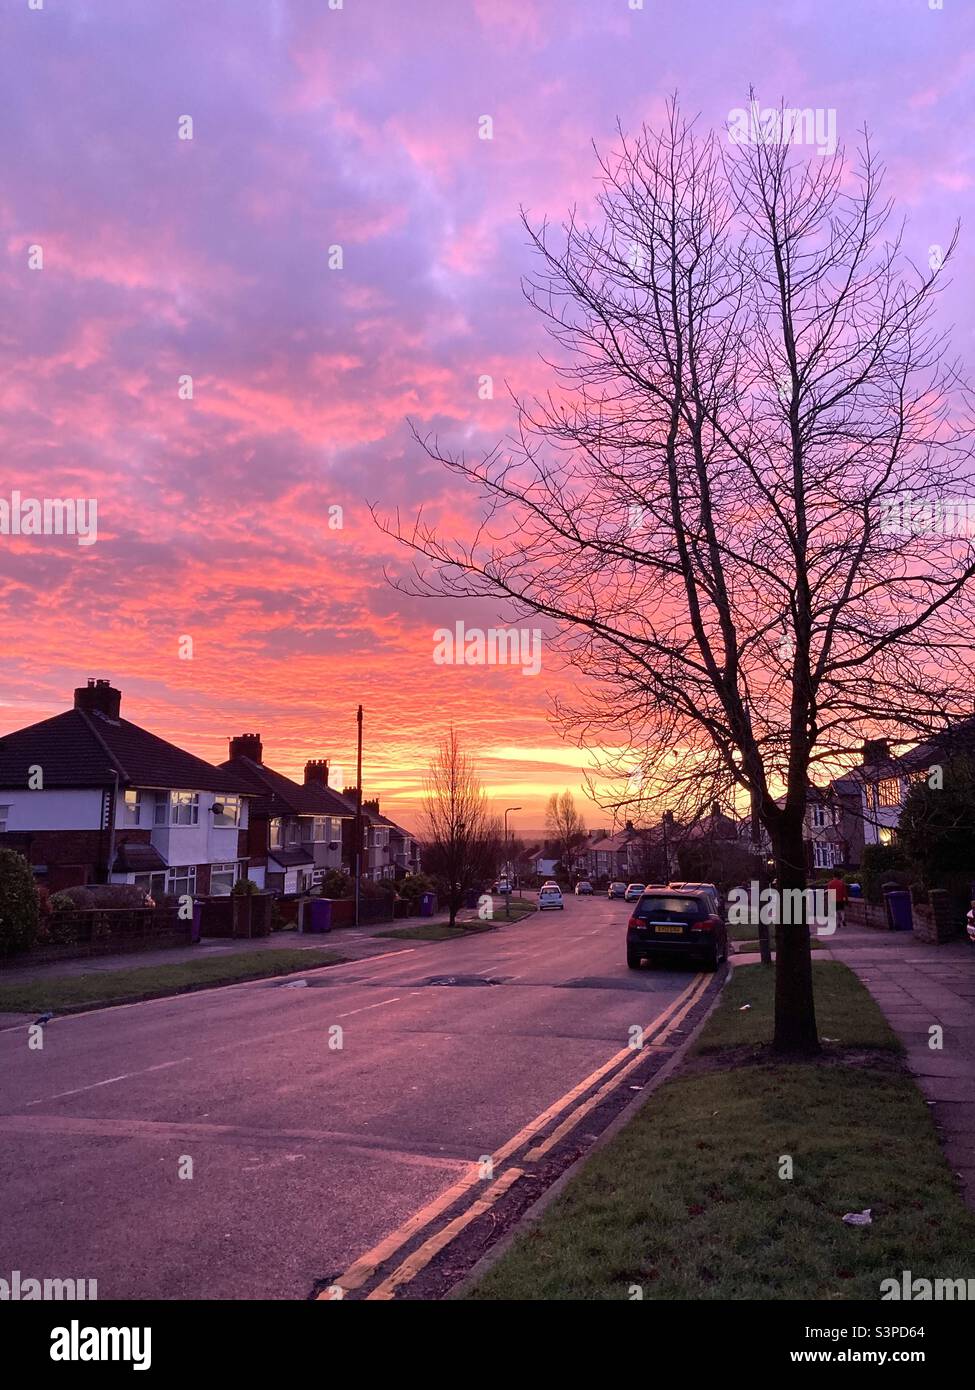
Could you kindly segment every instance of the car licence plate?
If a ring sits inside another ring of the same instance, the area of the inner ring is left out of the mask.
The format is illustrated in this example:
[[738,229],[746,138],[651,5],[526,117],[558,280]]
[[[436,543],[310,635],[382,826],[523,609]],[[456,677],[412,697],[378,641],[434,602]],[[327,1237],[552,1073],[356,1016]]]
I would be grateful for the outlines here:
[[683,927],[679,925],[661,924],[651,924],[655,934],[672,934],[683,935]]

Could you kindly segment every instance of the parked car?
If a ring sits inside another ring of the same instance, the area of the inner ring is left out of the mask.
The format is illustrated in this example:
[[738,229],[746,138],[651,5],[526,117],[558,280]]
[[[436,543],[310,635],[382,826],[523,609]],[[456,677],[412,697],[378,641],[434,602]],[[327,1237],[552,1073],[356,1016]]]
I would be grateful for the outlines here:
[[593,891],[592,884],[586,880],[582,880],[576,884],[574,891],[576,895],[592,895]]
[[645,958],[652,964],[656,958],[695,959],[702,961],[706,968],[713,970],[727,957],[727,930],[723,917],[715,911],[712,896],[709,892],[661,888],[642,894],[628,922],[626,943],[627,963],[630,969],[638,969]]
[[625,899],[626,889],[627,885],[621,881],[614,881],[609,884],[607,891],[607,897],[610,899]]
[[538,899],[538,910],[555,909],[564,910],[564,901],[561,889],[557,884],[551,883],[543,885],[539,892]]
[[638,883],[632,883],[626,886],[624,894],[624,900],[628,902],[633,902],[638,901],[640,897],[645,891],[645,885]]
[[975,945],[975,901],[967,913],[966,918],[966,930],[970,941]]
[[493,892],[498,895],[505,895],[510,894],[512,890],[510,885],[507,880],[501,879],[494,884]]

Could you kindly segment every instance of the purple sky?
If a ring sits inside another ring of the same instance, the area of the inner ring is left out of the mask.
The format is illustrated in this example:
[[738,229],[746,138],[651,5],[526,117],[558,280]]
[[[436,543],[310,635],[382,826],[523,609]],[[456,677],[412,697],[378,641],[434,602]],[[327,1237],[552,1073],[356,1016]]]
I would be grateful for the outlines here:
[[[460,610],[405,598],[383,583],[382,563],[402,564],[366,514],[366,500],[411,511],[423,502],[448,527],[463,526],[474,504],[411,443],[405,417],[469,447],[498,438],[510,422],[503,382],[522,392],[545,385],[544,337],[518,286],[530,263],[517,208],[559,219],[573,201],[585,212],[595,191],[592,141],[607,149],[618,117],[626,129],[657,120],[671,91],[707,125],[721,128],[754,83],[763,104],[834,109],[841,144],[868,124],[907,228],[904,248],[921,263],[971,209],[975,12],[967,0],[856,0],[649,0],[638,10],[621,0],[343,0],[149,0],[5,0],[0,21],[4,137],[0,188],[3,465],[0,495],[98,497],[99,542],[82,550],[72,538],[0,538],[0,606],[5,617],[0,733],[60,710],[86,676],[110,676],[123,690],[123,713],[209,759],[224,757],[227,735],[259,727],[271,763],[293,773],[308,756],[332,756],[350,770],[355,703],[367,705],[367,788],[408,821],[433,739],[451,718],[479,752],[496,804],[525,804],[524,829],[540,825],[543,795],[578,783],[585,755],[560,745],[545,716],[559,674],[433,668],[430,631]],[[961,355],[972,359],[973,240],[966,224],[943,311]],[[494,376],[496,400],[478,399],[478,376]],[[193,375],[193,401],[178,399],[180,375]],[[329,246],[343,246],[343,270],[329,270]],[[43,248],[43,270],[28,269],[29,246]],[[193,660],[179,659],[179,638],[194,637]],[[329,506],[344,508],[342,530],[329,529]],[[192,116],[193,140],[178,139],[179,118]],[[477,137],[482,116],[493,119],[493,140]]]

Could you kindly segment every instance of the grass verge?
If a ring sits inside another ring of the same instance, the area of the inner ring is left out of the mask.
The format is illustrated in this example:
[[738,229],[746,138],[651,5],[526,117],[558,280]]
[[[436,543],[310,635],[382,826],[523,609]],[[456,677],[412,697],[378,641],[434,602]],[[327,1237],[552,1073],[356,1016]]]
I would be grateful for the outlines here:
[[453,928],[446,923],[429,923],[372,933],[377,936],[401,939],[444,941],[492,930],[509,922],[514,922],[535,913],[537,909],[533,901],[513,898],[510,905],[510,919],[505,912],[505,902],[503,897],[495,897],[493,903],[493,918],[486,921],[478,919],[458,921]]
[[387,938],[414,940],[443,941],[476,934],[495,929],[495,923],[470,922],[472,923],[459,923],[452,928],[446,923],[433,923],[378,932],[372,935]]
[[[598,1152],[535,1226],[529,1227],[467,1297],[489,1300],[630,1300],[637,1285],[645,1299],[879,1299],[881,1281],[911,1269],[914,1278],[975,1276],[975,1216],[965,1207],[937,1140],[927,1106],[901,1062],[898,1043],[869,994],[850,970],[834,961],[814,964],[820,1034],[841,1040],[815,1061],[783,1063],[770,1059],[773,973],[758,965],[738,968],[681,1074],[660,1088],[619,1135]],[[841,1217],[871,1207],[873,1225],[848,1227]]]
[[76,1009],[82,1006],[133,1002],[221,985],[286,974],[341,963],[344,959],[338,952],[322,949],[268,949],[164,965],[51,977],[35,981],[0,986],[0,1012],[34,1012]]

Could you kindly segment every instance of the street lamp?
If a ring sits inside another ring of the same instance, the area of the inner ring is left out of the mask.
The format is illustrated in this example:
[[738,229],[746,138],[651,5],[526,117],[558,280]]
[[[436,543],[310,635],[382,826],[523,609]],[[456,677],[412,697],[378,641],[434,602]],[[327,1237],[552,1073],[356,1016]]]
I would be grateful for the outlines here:
[[508,892],[505,896],[505,905],[506,917],[510,919],[511,878],[510,871],[510,863],[508,859],[508,844],[507,817],[510,812],[519,811],[523,808],[519,806],[511,807],[505,809],[503,818],[504,824],[504,846],[506,877]]

